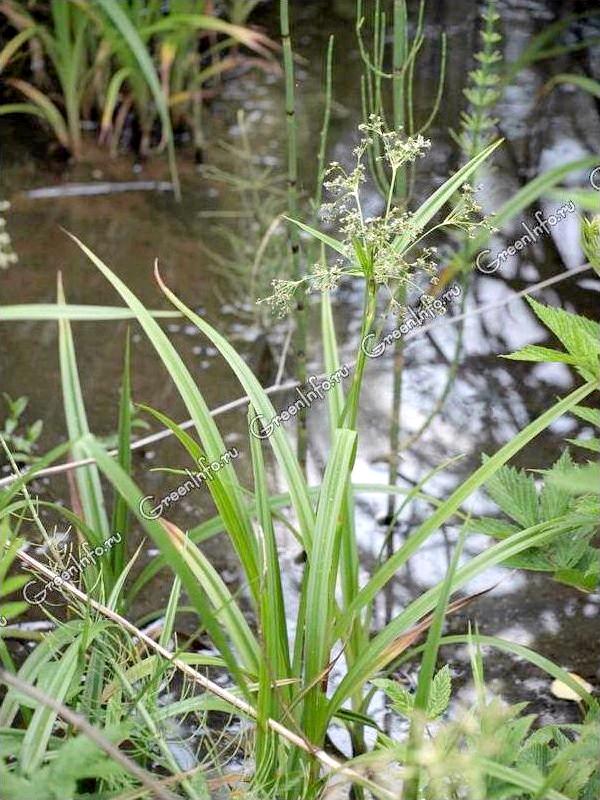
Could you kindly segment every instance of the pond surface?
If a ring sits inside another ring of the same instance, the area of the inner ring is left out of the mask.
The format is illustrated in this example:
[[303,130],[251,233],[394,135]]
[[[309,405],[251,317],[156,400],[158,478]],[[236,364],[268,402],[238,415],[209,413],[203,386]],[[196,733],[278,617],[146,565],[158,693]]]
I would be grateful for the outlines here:
[[[207,251],[229,258],[218,226],[236,224],[234,215],[243,205],[237,186],[228,186],[194,167],[184,147],[180,157],[184,198],[178,206],[169,192],[147,191],[43,199],[27,196],[29,190],[69,183],[168,179],[162,159],[135,167],[129,154],[111,160],[90,146],[86,160],[77,166],[49,162],[40,135],[21,121],[18,127],[3,126],[2,196],[13,202],[7,222],[20,263],[0,275],[0,303],[54,302],[59,270],[70,303],[120,304],[120,299],[60,228],[73,232],[112,267],[149,308],[167,308],[151,274],[156,257],[171,288],[231,340],[266,385],[272,384],[288,331],[287,321],[260,325],[238,272],[216,266]],[[575,384],[567,367],[505,362],[497,357],[529,342],[544,343],[545,334],[521,299],[466,321],[458,376],[441,413],[420,440],[402,454],[399,485],[410,486],[445,459],[465,455],[427,485],[428,491],[443,498],[477,465],[480,452],[492,453]],[[573,71],[583,56],[577,53],[521,71],[498,108],[499,127],[507,141],[492,170],[483,175],[482,202],[490,211],[536,173],[597,150],[600,134],[598,107],[588,95],[564,88],[541,100],[538,93],[551,71]],[[450,622],[450,631],[464,632],[467,618],[477,621],[481,632],[501,635],[526,644],[597,685],[600,645],[590,638],[591,624],[600,615],[600,595],[586,595],[532,574],[493,569],[468,590],[496,588]],[[351,22],[344,18],[344,3],[293,3],[298,76],[301,170],[306,191],[311,192],[322,109],[322,70],[328,35],[335,34],[335,62],[329,156],[340,161],[348,160],[360,115],[360,59]],[[439,35],[447,31],[449,60],[443,102],[433,130],[431,155],[422,162],[415,192],[421,197],[438,186],[458,164],[456,148],[447,130],[458,126],[463,84],[477,40],[476,3],[440,2],[430,4],[424,57],[416,78],[417,114],[425,116],[434,96],[439,66]],[[237,110],[245,108],[246,127],[257,167],[271,170],[275,187],[284,164],[282,88],[278,75],[250,71],[229,83],[208,112],[205,162],[226,169],[231,157],[215,144],[220,138],[242,147]],[[0,388],[13,396],[29,395],[28,420],[44,419],[43,449],[65,438],[55,323],[3,324],[0,330]],[[100,436],[114,433],[126,323],[72,323],[90,427]],[[584,262],[579,251],[577,214],[570,214],[546,236],[489,276],[477,273],[466,309],[492,302]],[[402,421],[405,438],[418,429],[442,389],[454,349],[457,325],[445,325],[408,343]],[[361,419],[361,449],[354,476],[356,482],[387,483],[392,364],[390,351],[369,363]],[[243,395],[236,377],[206,340],[184,321],[164,322],[171,339],[193,372],[211,409]],[[489,682],[510,699],[537,698],[533,709],[562,718],[573,714],[568,704],[551,697],[546,678],[525,663],[491,652],[486,661]],[[183,420],[185,413],[176,391],[140,330],[133,324],[134,398]],[[456,532],[451,526],[428,543],[395,582],[387,601],[396,609],[443,577]],[[571,3],[500,2],[506,59],[513,62],[533,34],[571,8]],[[600,284],[589,272],[575,275],[537,296],[597,319]],[[169,439],[136,457],[136,479],[145,492],[163,497],[177,480],[148,469],[182,463],[179,448]],[[386,502],[384,495],[360,495],[358,525],[365,576],[382,547]],[[354,360],[361,305],[359,287],[345,286],[332,298],[343,362]],[[576,420],[565,417],[515,459],[520,467],[545,468],[560,455],[564,437],[579,435]],[[241,450],[236,466],[247,486],[251,484],[245,412],[238,409],[219,418],[226,444]],[[310,413],[310,469],[315,481],[326,458],[328,442],[325,404],[315,404]],[[196,524],[213,512],[205,489],[179,503],[171,518],[182,527]],[[220,539],[204,545],[228,583],[239,581],[235,563]],[[41,480],[37,487],[45,499],[68,498],[66,481],[61,477]],[[281,545],[291,591],[298,578],[297,545],[292,540]],[[530,220],[535,209],[493,239],[496,252],[524,233],[520,222]],[[163,577],[142,600],[142,611],[151,610],[168,593],[170,580]],[[397,542],[415,526],[426,509],[419,507],[400,519]],[[276,36],[275,10],[268,4],[257,20]],[[309,354],[312,373],[323,371],[317,337]],[[566,184],[587,187],[587,173],[571,173]],[[470,506],[477,512],[494,511],[482,495]],[[544,199],[537,207],[547,216],[561,201]],[[466,553],[477,552],[486,540],[471,538]],[[291,394],[274,399],[276,409],[288,406]],[[466,668],[463,658],[453,661],[457,675]],[[385,598],[381,598],[376,617],[383,621]],[[376,214],[379,200],[374,194],[370,202]],[[592,58],[589,69],[598,69],[599,57]]]

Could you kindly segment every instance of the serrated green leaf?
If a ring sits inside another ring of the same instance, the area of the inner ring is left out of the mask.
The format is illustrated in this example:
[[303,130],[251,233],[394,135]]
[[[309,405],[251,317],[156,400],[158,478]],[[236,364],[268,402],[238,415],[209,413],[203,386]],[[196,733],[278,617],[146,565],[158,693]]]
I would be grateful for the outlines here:
[[587,406],[577,406],[572,409],[572,412],[580,419],[600,428],[600,410],[594,409]]
[[540,493],[539,501],[540,517],[541,521],[552,519],[561,516],[567,512],[571,504],[571,494],[553,482],[552,478],[556,475],[563,475],[573,468],[573,463],[568,451],[565,451],[553,466],[545,474],[544,485]]
[[440,716],[447,709],[451,695],[452,684],[449,666],[445,665],[437,673],[433,678],[430,690],[427,708],[427,714],[430,718],[434,719]]
[[497,539],[504,539],[518,531],[517,526],[502,520],[498,520],[493,518],[479,518],[481,519],[472,520],[465,526],[468,533],[477,533]]
[[396,681],[389,679],[380,678],[382,679],[374,679],[370,682],[375,686],[383,691],[392,703],[392,707],[395,712],[403,716],[409,717],[414,707],[414,695]]
[[535,483],[532,477],[524,472],[511,467],[504,466],[500,468],[486,484],[486,489],[489,495],[505,514],[526,528],[534,526],[539,521],[537,493]]
[[550,329],[563,345],[570,355],[574,357],[579,367],[583,369],[585,375],[589,370],[594,375],[600,374],[600,324],[581,316],[567,312],[562,309],[544,305],[527,296],[527,301],[538,318]]
[[571,364],[576,364],[578,360],[573,356],[554,349],[535,345],[527,345],[516,352],[509,354],[505,354],[500,356],[507,359],[534,362],[554,363],[559,362]]
[[589,464],[584,466],[574,467],[570,470],[562,474],[553,475],[551,479],[554,484],[564,489],[574,495],[580,495],[588,493],[600,493],[600,464]]

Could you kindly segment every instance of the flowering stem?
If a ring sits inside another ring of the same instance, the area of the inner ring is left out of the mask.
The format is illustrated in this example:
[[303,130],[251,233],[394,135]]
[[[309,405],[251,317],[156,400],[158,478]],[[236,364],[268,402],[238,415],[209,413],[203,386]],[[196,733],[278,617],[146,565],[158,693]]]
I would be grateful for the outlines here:
[[[345,405],[339,421],[339,427],[344,427],[354,430],[356,426],[360,395],[365,366],[367,357],[362,346],[359,345],[354,376],[351,388]],[[368,278],[366,285],[362,327],[359,341],[362,343],[371,330],[375,320],[377,305],[377,286],[373,278]]]
[[397,167],[393,167],[388,194],[385,216],[386,220],[388,218],[391,209],[391,205],[395,194],[396,181],[398,169]]

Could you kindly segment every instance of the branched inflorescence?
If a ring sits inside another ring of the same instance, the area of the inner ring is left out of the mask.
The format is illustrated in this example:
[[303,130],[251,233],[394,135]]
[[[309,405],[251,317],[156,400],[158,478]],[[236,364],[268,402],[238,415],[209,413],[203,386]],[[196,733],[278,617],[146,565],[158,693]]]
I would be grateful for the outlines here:
[[[295,293],[299,290],[324,292],[334,290],[345,276],[362,276],[389,290],[391,310],[401,314],[403,309],[394,298],[400,288],[417,286],[416,277],[425,275],[434,280],[437,270],[437,248],[422,246],[423,239],[438,228],[457,228],[472,236],[477,227],[485,223],[478,216],[481,208],[475,203],[472,187],[463,187],[445,218],[438,224],[424,231],[414,214],[394,205],[394,184],[398,170],[425,154],[432,144],[421,135],[406,138],[401,131],[385,131],[381,118],[372,115],[368,122],[359,126],[362,138],[353,151],[355,161],[352,169],[347,169],[338,162],[332,162],[325,175],[324,187],[330,198],[320,209],[320,218],[324,223],[336,227],[342,237],[339,243],[342,254],[331,266],[318,261],[307,275],[295,281],[277,279],[272,282],[272,295],[258,302],[267,302],[281,317],[292,309]],[[381,155],[391,172],[390,190],[384,214],[378,216],[365,217],[361,196],[367,173],[364,156],[375,141],[379,140]]]

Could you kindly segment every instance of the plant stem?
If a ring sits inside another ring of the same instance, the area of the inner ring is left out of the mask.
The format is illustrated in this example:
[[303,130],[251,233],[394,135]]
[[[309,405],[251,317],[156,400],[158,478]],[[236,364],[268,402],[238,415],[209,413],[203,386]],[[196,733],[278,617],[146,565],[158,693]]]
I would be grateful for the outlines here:
[[[392,80],[394,129],[399,130],[404,126],[405,111],[404,107],[405,97],[404,77],[402,69],[406,56],[406,9],[405,0],[394,0],[393,19],[393,75]],[[400,458],[399,451],[401,428],[402,383],[404,364],[404,341],[398,338],[394,345],[392,403],[389,437],[389,485],[396,485]],[[391,201],[394,195],[400,200],[406,202],[406,171],[401,169],[393,173],[388,202],[388,213],[391,206]],[[387,520],[393,519],[395,511],[396,495],[390,494],[388,498]],[[391,618],[391,606],[389,592],[386,601],[386,622]],[[394,544],[393,532],[388,538],[387,547],[389,556],[393,552]],[[406,288],[402,288],[399,300],[403,305],[406,300]]]
[[[282,42],[285,83],[285,104],[287,139],[287,168],[288,180],[287,199],[288,215],[294,219],[298,219],[298,185],[297,125],[294,82],[295,80],[293,55],[289,19],[289,0],[280,0],[280,30]],[[303,296],[299,291],[296,303],[296,332],[295,343],[296,361],[295,370],[298,381],[303,385],[307,379],[306,358],[307,336],[306,310]],[[306,473],[307,443],[307,427],[306,410],[302,408],[298,416],[298,430],[297,449],[298,461],[302,471]],[[289,235],[293,280],[300,280],[300,249],[299,234],[295,225],[289,227]]]

